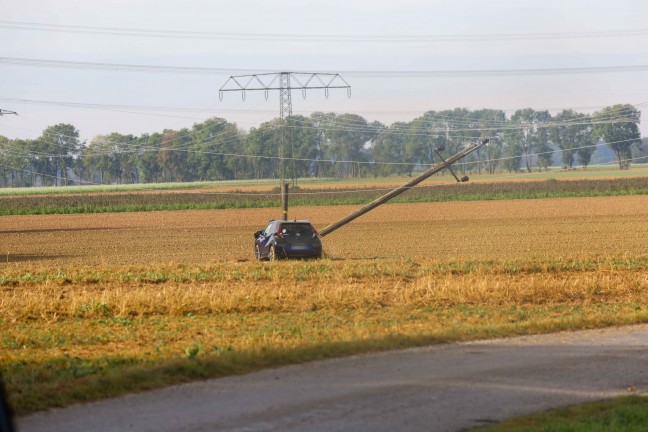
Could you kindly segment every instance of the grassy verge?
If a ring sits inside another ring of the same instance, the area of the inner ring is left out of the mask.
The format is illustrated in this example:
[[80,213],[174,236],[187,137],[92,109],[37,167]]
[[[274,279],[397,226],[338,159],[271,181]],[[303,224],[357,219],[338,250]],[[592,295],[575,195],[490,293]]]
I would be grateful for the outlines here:
[[620,432],[644,432],[648,423],[648,397],[629,396],[606,401],[593,402],[531,415],[515,418],[500,424],[493,425],[475,430],[481,432],[605,432],[609,431]]
[[[73,194],[17,196],[0,196],[0,215],[62,214],[180,210],[259,208],[278,207],[280,202],[279,193],[237,192],[172,192]],[[521,182],[451,184],[437,184],[414,188],[391,201],[404,203],[553,198],[648,195],[648,177],[578,180],[544,180]],[[291,195],[290,200],[292,206],[363,205],[386,193],[389,189],[374,187],[347,188],[295,190]]]
[[648,256],[573,260],[553,260],[448,262],[427,260],[395,260],[250,263],[221,263],[200,267],[172,265],[153,267],[86,269],[16,269],[3,271],[0,278],[0,325],[3,329],[0,363],[14,409],[20,414],[193,380],[248,372],[256,369],[374,351],[438,343],[648,322]]

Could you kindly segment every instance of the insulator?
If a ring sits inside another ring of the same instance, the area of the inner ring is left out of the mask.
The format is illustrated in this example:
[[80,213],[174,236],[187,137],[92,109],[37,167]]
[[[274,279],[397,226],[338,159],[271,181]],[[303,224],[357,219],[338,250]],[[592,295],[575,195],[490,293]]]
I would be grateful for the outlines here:
[[264,90],[265,101],[266,99],[267,101],[269,97],[269,93],[268,90]]
[[219,90],[219,99],[222,103],[223,99],[223,92]]
[[302,93],[303,99],[306,99],[307,95],[306,89],[302,89]]

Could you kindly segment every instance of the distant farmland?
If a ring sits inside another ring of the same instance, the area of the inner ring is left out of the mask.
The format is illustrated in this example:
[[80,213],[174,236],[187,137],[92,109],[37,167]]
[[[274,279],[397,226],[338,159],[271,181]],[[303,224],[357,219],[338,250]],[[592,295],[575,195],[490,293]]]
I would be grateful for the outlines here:
[[[249,187],[238,190],[217,188],[205,189],[127,191],[128,187],[107,192],[67,193],[57,194],[55,189],[50,189],[48,194],[25,195],[29,190],[21,189],[19,195],[0,195],[0,215],[132,212],[144,211],[220,209],[261,208],[277,207],[281,204],[277,187],[274,191],[270,186],[256,188]],[[551,180],[486,181],[470,183],[433,183],[413,188],[393,201],[403,203],[496,200],[551,198],[644,195],[648,195],[648,176],[610,179],[602,178],[593,179]],[[293,190],[290,197],[291,206],[319,206],[364,204],[382,195],[397,183],[377,184],[371,181],[364,184],[356,182],[352,185],[346,184],[321,186],[313,185]]]

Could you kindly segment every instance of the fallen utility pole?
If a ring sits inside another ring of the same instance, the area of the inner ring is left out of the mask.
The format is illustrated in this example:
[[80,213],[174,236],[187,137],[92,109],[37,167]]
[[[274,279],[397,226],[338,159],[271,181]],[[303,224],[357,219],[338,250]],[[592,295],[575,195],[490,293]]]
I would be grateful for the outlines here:
[[442,170],[486,144],[490,140],[486,139],[479,143],[473,144],[446,160],[434,166],[410,181],[386,194],[336,222],[326,227],[320,231],[320,236],[323,237],[327,235],[373,209],[406,191],[438,172]]

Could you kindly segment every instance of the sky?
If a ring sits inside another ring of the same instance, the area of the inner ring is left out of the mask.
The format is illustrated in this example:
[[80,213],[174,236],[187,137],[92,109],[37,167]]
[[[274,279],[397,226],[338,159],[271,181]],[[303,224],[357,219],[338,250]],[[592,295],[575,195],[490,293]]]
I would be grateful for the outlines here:
[[[113,132],[137,135],[187,127],[217,115],[247,130],[280,115],[278,95],[248,92],[244,101],[239,94],[227,93],[221,102],[218,91],[230,75],[267,71],[340,72],[353,89],[350,99],[343,90],[331,90],[327,99],[322,91],[310,90],[304,100],[300,91],[292,94],[294,114],[308,115],[315,111],[353,113],[388,124],[398,121],[410,121],[429,110],[494,108],[506,110],[510,116],[518,108],[548,109],[554,114],[566,108],[591,113],[607,105],[631,103],[643,112],[642,135],[648,136],[648,3],[644,0],[545,0],[541,1],[491,0],[420,1],[416,0],[328,1],[111,0],[74,1],[0,0],[0,108],[20,113],[0,117],[0,134],[10,138],[36,138],[49,124],[68,123],[75,125],[84,140]],[[138,72],[114,66],[119,64],[209,68],[220,69],[212,73]],[[25,59],[112,64],[102,70],[25,65]],[[528,69],[566,69],[572,73],[529,73]],[[524,70],[518,73],[488,74],[484,70]],[[143,30],[156,30],[161,37],[143,36]],[[118,29],[111,32],[96,33],[97,27]],[[178,32],[199,32],[189,37],[179,37]],[[44,24],[57,26],[55,31],[43,31]],[[602,73],[600,67],[621,68]],[[82,31],[60,26],[82,26]],[[39,24],[25,30],[25,23]],[[628,71],[627,66],[646,66]],[[437,71],[460,71],[441,75]],[[421,77],[411,73],[425,70]],[[125,35],[124,29],[138,30]]]

